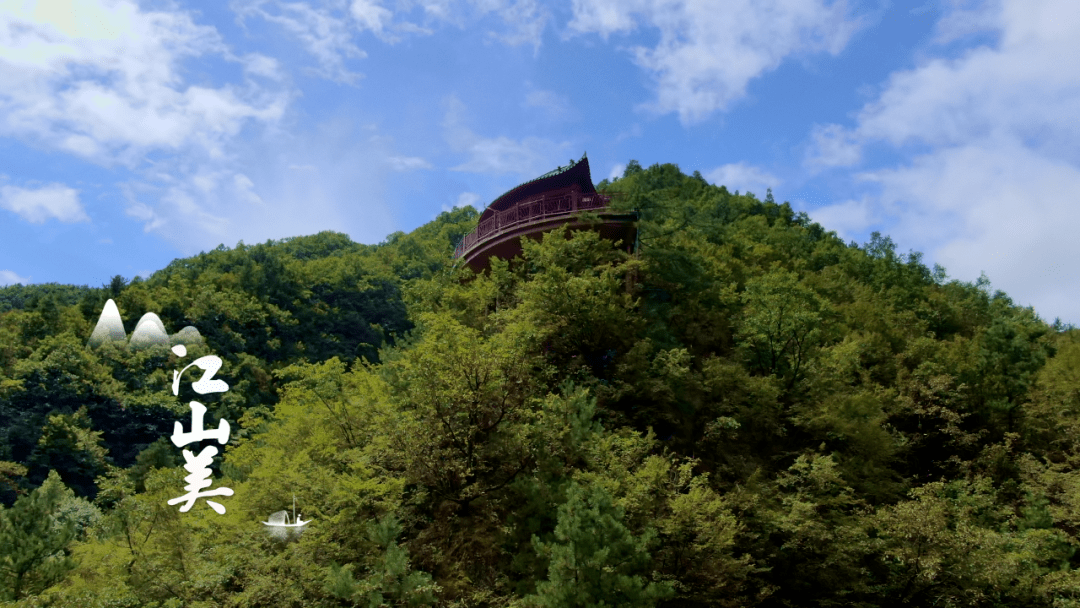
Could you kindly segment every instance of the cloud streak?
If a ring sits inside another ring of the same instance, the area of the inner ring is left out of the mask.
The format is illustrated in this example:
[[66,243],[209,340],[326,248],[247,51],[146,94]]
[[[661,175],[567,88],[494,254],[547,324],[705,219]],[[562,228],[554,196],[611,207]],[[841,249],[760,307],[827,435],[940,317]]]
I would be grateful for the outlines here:
[[848,17],[845,3],[820,0],[732,0],[723,4],[721,9],[707,2],[659,0],[574,0],[570,30],[579,33],[597,33],[606,40],[610,35],[632,32],[640,26],[659,29],[661,39],[654,47],[636,46],[629,49],[638,65],[653,76],[657,98],[641,107],[656,114],[677,113],[684,126],[700,122],[715,112],[725,110],[744,96],[750,80],[778,67],[785,58],[800,53],[826,52],[835,55],[839,53],[862,22]]
[[757,196],[764,198],[766,190],[777,185],[779,180],[774,176],[759,168],[749,165],[743,161],[738,163],[726,164],[707,172],[703,176],[708,181],[716,185],[723,185],[731,191],[753,192]]
[[0,187],[0,207],[13,212],[30,223],[41,224],[50,219],[55,219],[65,223],[89,222],[90,219],[79,199],[78,191],[59,184],[51,184],[40,188],[32,189],[9,186]]
[[464,123],[465,105],[452,95],[447,100],[447,110],[443,123],[445,138],[451,149],[467,156],[467,161],[452,168],[456,171],[489,174],[515,173],[525,175],[537,175],[549,169],[542,168],[552,164],[552,159],[565,158],[570,150],[570,142],[556,142],[546,138],[531,136],[517,140],[505,136],[483,137],[473,132]]
[[[332,2],[329,6],[317,8],[306,2],[285,2],[265,0],[234,1],[231,5],[243,24],[246,19],[257,17],[277,25],[299,41],[307,52],[315,59],[319,67],[313,70],[315,74],[334,81],[354,85],[362,78],[362,74],[349,70],[347,66],[348,59],[363,59],[368,55],[353,42],[354,31],[347,17],[342,12],[345,7],[339,2]],[[354,2],[354,14],[364,26],[381,32],[385,9],[371,2]]]
[[30,277],[23,277],[10,270],[0,270],[0,286],[20,284],[30,284]]

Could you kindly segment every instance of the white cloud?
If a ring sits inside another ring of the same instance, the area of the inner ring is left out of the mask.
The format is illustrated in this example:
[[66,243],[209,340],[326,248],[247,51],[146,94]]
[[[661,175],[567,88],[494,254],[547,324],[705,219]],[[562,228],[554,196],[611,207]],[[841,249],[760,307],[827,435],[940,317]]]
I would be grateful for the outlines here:
[[459,195],[455,204],[456,207],[463,208],[470,205],[479,210],[482,210],[485,206],[480,201],[480,197],[478,194],[471,192],[464,192]]
[[[353,33],[348,20],[338,9],[343,9],[340,2],[331,2],[329,6],[316,8],[305,2],[287,2],[263,0],[237,0],[230,5],[242,20],[255,15],[278,25],[300,41],[306,51],[314,57],[320,66],[315,72],[320,76],[342,83],[354,84],[363,76],[346,68],[346,62],[349,58],[362,59],[367,54],[354,44],[352,39]],[[377,13],[369,10],[366,14],[361,6],[361,13],[373,18]],[[355,4],[368,4],[360,2]]]
[[281,68],[279,63],[276,59],[255,53],[244,56],[241,60],[247,73],[277,80],[282,78]]
[[36,189],[28,189],[10,186],[0,187],[0,207],[13,212],[31,223],[43,223],[51,218],[67,223],[90,221],[79,199],[78,191],[59,184],[52,184]]
[[644,133],[640,123],[633,123],[628,130],[624,130],[617,134],[614,140],[615,143],[619,143],[627,139],[641,137]]
[[0,285],[30,284],[30,277],[23,277],[10,270],[0,270]]
[[236,192],[239,199],[250,204],[259,205],[263,205],[264,201],[255,191],[255,184],[249,177],[241,173],[238,173],[233,176],[233,187]]
[[[957,59],[932,58],[917,68],[892,73],[878,98],[860,110],[856,127],[847,131],[836,125],[817,126],[811,135],[822,152],[807,159],[812,163],[852,164],[858,160],[858,147],[870,141],[885,141],[895,146],[914,145],[947,146],[964,145],[972,141],[1011,138],[1080,162],[1080,121],[1075,120],[1080,114],[1080,62],[1061,62],[1060,58],[1080,52],[1080,18],[1069,0],[1055,0],[1033,4],[1016,0],[1008,0],[981,9],[977,18],[967,19],[967,27],[994,25],[1001,33],[1001,42],[996,48],[976,47]],[[970,11],[950,12],[941,23],[949,23]],[[950,24],[938,27],[949,31]]]
[[581,32],[597,32],[606,40],[611,33],[635,30],[637,24],[631,12],[647,12],[647,4],[640,2],[621,2],[614,0],[573,0],[573,8],[574,18],[568,27]]
[[535,108],[544,112],[550,120],[565,120],[573,116],[574,112],[568,98],[564,95],[552,91],[533,88],[532,84],[527,82],[528,91],[522,106],[527,109]]
[[738,190],[743,193],[752,192],[763,200],[766,190],[777,185],[778,179],[761,169],[743,162],[726,164],[707,172],[703,176],[708,181],[716,185],[723,185],[730,191]]
[[559,157],[557,150],[569,149],[566,145],[561,145],[543,138],[532,137],[516,140],[503,136],[492,138],[477,137],[463,145],[463,150],[469,154],[469,160],[451,170],[479,173],[515,173],[526,174],[543,173],[541,167],[550,164],[549,159]]
[[225,167],[210,169],[208,164],[196,165],[175,175],[164,174],[154,181],[145,180],[127,185],[128,214],[144,223],[144,231],[156,233],[176,246],[182,254],[189,255],[224,244],[231,247],[241,240],[253,243],[332,230],[346,233],[359,242],[377,242],[396,229],[386,186],[388,171],[386,159],[394,157],[390,138],[371,136],[370,129],[342,120],[332,120],[297,135],[277,133],[234,146],[236,150]]
[[392,17],[392,13],[381,5],[377,0],[353,0],[350,6],[350,11],[353,17],[362,29],[366,29],[376,33],[381,33]]
[[[184,12],[143,11],[131,0],[46,0],[34,3],[11,3],[0,17],[0,134],[18,137],[106,164],[117,161],[133,164],[148,150],[174,150],[190,145],[220,157],[222,144],[248,120],[275,121],[283,112],[284,100],[251,86],[245,88],[184,85],[176,68],[182,58],[216,54],[232,59],[214,28],[198,25]],[[246,65],[259,65],[259,61],[248,58]]]
[[616,163],[618,164],[614,165],[608,176],[609,181],[621,178],[625,171],[626,165],[621,163]]
[[550,11],[539,0],[420,0],[427,22],[437,21],[464,29],[492,14],[498,17],[505,29],[501,31],[488,30],[487,37],[510,45],[532,44],[535,50],[539,48],[543,31],[550,18]]
[[1034,46],[1030,48],[993,50],[985,48],[976,49],[960,60],[951,61],[936,59],[919,68],[893,74],[879,99],[860,113],[857,135],[862,138],[884,140],[896,145],[911,143],[926,143],[932,145],[956,145],[978,138],[1006,134],[1021,137],[1036,135],[1049,125],[1065,129],[1070,136],[1080,135],[1080,125],[1075,121],[1080,105],[1075,83],[1080,75],[1080,66],[1068,67],[1055,61],[1058,49]]
[[995,3],[986,3],[969,8],[965,7],[961,4],[962,0],[951,0],[948,9],[935,25],[934,40],[938,43],[948,43],[975,34],[998,27]]
[[497,13],[502,20],[509,28],[506,32],[492,34],[495,38],[507,44],[513,45],[530,44],[534,47],[534,53],[538,53],[544,27],[551,16],[542,4],[536,0],[518,0],[514,2],[509,2],[497,0],[473,0],[473,5],[483,13],[492,10]]
[[128,204],[125,209],[125,214],[144,223],[144,232],[149,232],[159,228],[165,224],[164,220],[160,218],[148,204],[142,201],[132,198],[129,191],[129,197]]
[[391,156],[386,159],[387,164],[393,171],[408,171],[418,169],[428,169],[433,168],[431,164],[421,157]]
[[936,7],[933,2],[928,2],[920,6],[910,9],[909,14],[914,15],[923,15],[929,12],[935,11]]
[[805,165],[812,170],[827,167],[851,166],[859,162],[861,158],[861,147],[852,134],[840,125],[831,124],[827,125],[815,125],[812,129],[810,136],[812,140],[807,150]]
[[842,240],[847,241],[853,240],[862,235],[872,226],[880,221],[873,204],[866,200],[850,200],[839,203],[817,207],[808,211],[808,216],[827,230],[836,232]]
[[1042,318],[1080,322],[1080,269],[1060,262],[1080,258],[1080,243],[1069,230],[1080,221],[1076,195],[1080,186],[1080,64],[1061,59],[1080,55],[1080,14],[1071,0],[1049,0],[1035,4],[1021,0],[1003,0],[971,9],[953,6],[937,25],[936,42],[943,43],[988,30],[998,35],[996,45],[973,47],[955,59],[929,58],[916,67],[891,74],[878,97],[861,109],[852,128],[816,127],[811,134],[818,152],[807,157],[807,166],[857,163],[860,147],[879,141],[915,154],[899,166],[871,169],[860,176],[881,186],[880,196],[867,198],[865,216],[897,218],[888,231],[903,248],[921,249],[958,279],[972,281],[984,270],[994,283],[1022,305],[1033,305]]
[[447,102],[448,108],[443,124],[447,141],[453,151],[467,153],[468,161],[451,169],[457,171],[497,174],[506,173],[515,173],[534,176],[549,170],[553,159],[566,158],[570,149],[569,142],[557,143],[548,139],[532,136],[517,140],[504,136],[486,138],[479,136],[464,125],[464,106],[456,97],[450,96]]
[[[242,21],[251,17],[258,17],[278,25],[298,40],[320,65],[315,74],[342,83],[355,83],[362,75],[349,69],[346,63],[351,59],[363,59],[367,54],[355,44],[355,35],[360,32],[369,32],[384,42],[395,43],[401,39],[401,34],[429,35],[433,33],[432,24],[457,26],[462,29],[473,28],[488,15],[495,15],[501,22],[501,28],[488,30],[485,37],[511,45],[531,44],[538,50],[544,28],[551,17],[548,9],[536,0],[398,0],[394,11],[387,7],[382,0],[324,0],[318,3],[280,0],[233,0],[230,5]],[[407,19],[415,8],[421,8],[420,22]]]
[[1080,167],[1047,157],[1016,142],[998,141],[951,147],[923,156],[907,166],[877,172],[869,176],[883,185],[878,207],[900,218],[889,232],[903,246],[925,251],[954,277],[972,281],[984,270],[998,288],[1003,290],[1021,305],[1034,305],[1037,312],[1047,320],[1059,317],[1080,323],[1080,268],[1062,261],[1080,259],[1080,245],[1074,237],[1074,227],[1080,224],[1080,205],[1076,205],[1076,193],[1080,191]]
[[631,49],[637,64],[652,74],[656,81],[657,99],[642,107],[658,113],[678,112],[682,124],[690,124],[704,119],[715,111],[723,110],[742,97],[750,80],[776,68],[787,57],[798,53],[819,52],[839,53],[860,24],[846,15],[846,3],[842,1],[812,0],[730,0],[719,6],[714,3],[689,0],[573,0],[573,19],[568,26],[570,30],[581,33],[597,32],[606,40],[609,34],[632,31],[640,25],[659,29],[660,39],[655,48],[635,47]]

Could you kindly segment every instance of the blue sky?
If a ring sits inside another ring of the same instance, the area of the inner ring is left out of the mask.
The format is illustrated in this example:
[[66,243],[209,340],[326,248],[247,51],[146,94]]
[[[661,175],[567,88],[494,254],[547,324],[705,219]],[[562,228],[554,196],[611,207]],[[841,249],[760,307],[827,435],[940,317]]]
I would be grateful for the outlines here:
[[1080,324],[1080,143],[1080,14],[1072,0],[929,1],[737,0],[377,0],[169,2],[118,0],[0,0],[0,284],[53,282],[100,285],[116,274],[146,276],[176,259],[214,248],[335,230],[363,243],[377,243],[396,230],[410,231],[456,205],[471,204],[479,210],[507,189],[588,153],[595,181],[620,174],[627,161],[675,163],[684,171],[763,198],[767,188],[846,240],[866,241],[874,229],[891,236],[901,251],[922,250],[927,265],[942,264],[951,278],[974,282],[985,271],[993,286],[1045,318]]

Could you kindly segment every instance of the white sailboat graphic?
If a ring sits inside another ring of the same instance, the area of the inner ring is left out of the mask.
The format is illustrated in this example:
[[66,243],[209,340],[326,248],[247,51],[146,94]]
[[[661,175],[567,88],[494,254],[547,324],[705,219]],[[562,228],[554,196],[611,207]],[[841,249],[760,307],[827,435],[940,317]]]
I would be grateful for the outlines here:
[[296,515],[296,503],[294,494],[293,501],[292,519],[290,520],[288,511],[284,510],[279,511],[272,514],[268,517],[269,521],[260,522],[269,527],[269,531],[274,538],[284,539],[297,536],[303,531],[303,527],[312,520],[302,521],[302,513],[298,518]]

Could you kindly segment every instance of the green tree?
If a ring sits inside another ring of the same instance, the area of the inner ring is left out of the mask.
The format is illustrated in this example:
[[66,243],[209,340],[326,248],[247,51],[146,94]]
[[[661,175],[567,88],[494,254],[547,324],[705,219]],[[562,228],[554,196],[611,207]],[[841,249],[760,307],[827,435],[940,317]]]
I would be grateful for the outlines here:
[[429,522],[418,531],[413,553],[421,567],[436,576],[449,598],[458,599],[469,593],[479,579],[495,586],[496,565],[502,560],[499,539],[509,486],[533,464],[533,452],[521,439],[529,399],[534,385],[527,327],[514,325],[487,338],[480,332],[457,322],[447,313],[425,313],[416,320],[420,335],[404,349],[384,353],[383,372],[391,388],[397,415],[380,433],[393,455],[382,462],[402,462],[418,516]]
[[[88,416],[120,409],[113,398],[118,384],[96,353],[85,346],[86,339],[68,331],[53,335],[49,335],[36,342],[32,351],[19,353],[27,356],[16,358],[9,367],[0,374],[0,440],[6,440],[8,452],[3,458],[26,464],[32,452],[37,449],[42,427],[49,424],[49,415],[71,415],[84,405]],[[38,484],[44,479],[49,468],[57,468],[66,480],[65,471],[59,466],[31,469],[31,480]],[[38,313],[7,313],[24,317]],[[76,491],[82,492],[82,488],[76,487]],[[0,446],[0,453],[6,449]]]
[[183,465],[184,461],[181,451],[176,448],[168,437],[161,437],[138,454],[136,464],[126,471],[133,484],[136,492],[144,492],[146,479],[152,470],[159,468],[170,468]]
[[973,388],[978,405],[984,405],[990,418],[988,422],[995,423],[997,439],[1003,434],[1018,431],[1018,423],[1023,413],[1022,407],[1036,372],[1044,366],[1048,353],[1046,342],[1049,327],[1037,319],[1030,309],[1005,310],[1006,302],[999,298],[994,301],[995,314],[993,320],[981,337],[978,355],[978,365],[968,381]]
[[408,457],[411,477],[425,485],[439,501],[448,500],[467,510],[473,501],[491,496],[506,487],[530,462],[528,450],[517,441],[516,432],[530,388],[529,359],[521,342],[526,338],[509,331],[484,339],[480,333],[459,323],[445,314],[425,314],[418,320],[423,335],[414,345],[386,363],[386,371],[405,408],[416,413],[416,426],[411,434],[398,437],[398,446]]
[[910,492],[911,500],[882,508],[865,520],[871,529],[870,536],[886,574],[877,587],[877,592],[895,602],[912,605],[1054,606],[1071,604],[1055,602],[1055,598],[1077,598],[1077,575],[1068,562],[1078,543],[1060,530],[1028,527],[997,501],[989,479],[977,477],[970,481],[961,480],[933,482]]
[[522,304],[504,318],[518,321],[539,344],[547,360],[560,368],[607,378],[613,367],[612,352],[625,352],[632,343],[633,336],[642,325],[640,317],[635,311],[636,299],[625,291],[626,277],[642,266],[640,261],[631,258],[593,231],[577,231],[568,237],[558,230],[545,234],[541,243],[524,240],[523,258],[532,270],[532,276],[517,289]]
[[[26,491],[21,489],[15,479],[25,477],[27,470],[25,466],[13,462],[5,461],[0,461],[0,498],[6,493],[10,493],[12,503],[15,499],[15,496]],[[0,504],[4,504],[1,500]]]
[[777,588],[771,598],[785,606],[829,606],[852,605],[866,588],[866,578],[860,575],[860,569],[865,567],[870,550],[865,546],[866,531],[860,526],[859,515],[866,502],[857,498],[841,476],[834,458],[810,453],[800,455],[792,466],[777,478],[775,488],[771,487],[760,494],[774,498],[776,502],[765,501],[768,506],[759,510],[758,530],[771,532],[760,536],[773,554],[768,561],[771,570],[764,578]]
[[656,602],[675,593],[670,582],[647,582],[641,574],[650,564],[648,545],[657,532],[650,529],[637,538],[623,524],[623,509],[613,504],[611,495],[599,485],[582,486],[573,481],[567,491],[567,501],[560,507],[554,542],[544,543],[534,535],[533,542],[536,551],[549,559],[548,580],[538,583],[536,595],[528,598],[533,605],[548,608],[585,608],[654,606]]
[[813,291],[801,284],[795,273],[774,267],[768,274],[748,280],[742,300],[746,307],[738,335],[751,351],[755,367],[766,374],[774,374],[785,377],[789,389],[798,380],[812,349],[817,345],[821,332],[821,302]]
[[109,282],[102,287],[108,291],[113,299],[118,297],[128,284],[127,280],[121,275],[114,275]]
[[1055,341],[1055,353],[1036,376],[1024,425],[1027,444],[1055,462],[1063,462],[1066,456],[1080,454],[1080,379],[1080,331],[1072,330],[1058,335]]
[[96,494],[95,478],[104,473],[108,464],[107,450],[101,446],[101,432],[92,430],[85,406],[73,414],[61,414],[49,416],[47,424],[42,428],[41,435],[29,461],[31,472],[40,474],[51,469],[60,471],[62,476],[79,495],[93,498]]
[[426,606],[435,604],[439,587],[426,572],[411,570],[407,551],[394,541],[403,529],[394,514],[388,514],[376,522],[370,522],[368,526],[368,536],[383,552],[372,564],[366,577],[358,581],[353,578],[353,563],[343,567],[333,563],[328,570],[326,580],[326,590],[336,597],[352,601],[356,605],[372,608],[387,606],[400,607]]
[[75,537],[75,522],[71,520],[57,526],[55,516],[63,498],[63,485],[52,471],[49,478],[53,481],[18,499],[12,508],[0,511],[0,591],[6,599],[13,600],[38,593],[51,585],[76,566],[66,551]]

